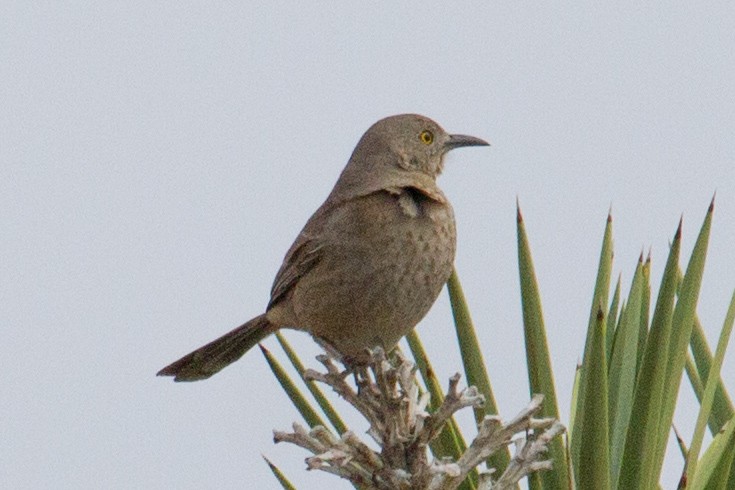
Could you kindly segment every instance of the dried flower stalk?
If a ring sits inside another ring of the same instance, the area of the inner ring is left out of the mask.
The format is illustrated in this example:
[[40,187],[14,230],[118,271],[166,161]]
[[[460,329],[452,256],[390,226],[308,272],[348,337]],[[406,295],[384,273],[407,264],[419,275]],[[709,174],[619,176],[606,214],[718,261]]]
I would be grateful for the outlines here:
[[[325,471],[348,480],[360,489],[381,490],[448,490],[457,488],[472,470],[480,465],[496,452],[512,444],[515,448],[515,455],[503,473],[496,478],[492,470],[481,475],[479,490],[497,490],[514,488],[518,481],[532,472],[551,469],[553,463],[543,459],[551,440],[564,432],[565,428],[559,421],[549,418],[533,418],[541,409],[543,395],[535,395],[528,406],[506,424],[499,416],[488,416],[480,423],[476,437],[457,461],[439,460],[430,457],[428,446],[439,434],[446,423],[457,411],[467,407],[482,407],[484,399],[473,386],[459,390],[460,374],[450,377],[448,390],[442,404],[431,415],[427,410],[430,395],[421,392],[416,377],[416,366],[398,351],[394,365],[389,361],[382,349],[372,350],[369,364],[362,366],[348,366],[341,370],[331,356],[323,355],[317,357],[327,372],[307,370],[306,377],[328,385],[361,413],[371,426],[367,432],[380,448],[380,452],[371,448],[349,430],[340,437],[320,425],[310,430],[294,422],[293,432],[274,431],[274,442],[288,442],[299,446],[314,454],[306,459],[307,468]],[[354,374],[355,385],[347,381]],[[533,431],[533,438],[526,437],[529,431]]]

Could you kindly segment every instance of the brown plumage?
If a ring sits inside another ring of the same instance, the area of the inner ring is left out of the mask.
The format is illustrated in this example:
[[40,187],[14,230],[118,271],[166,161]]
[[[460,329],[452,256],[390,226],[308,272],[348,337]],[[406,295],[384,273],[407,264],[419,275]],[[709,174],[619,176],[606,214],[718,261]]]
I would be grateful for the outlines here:
[[291,328],[306,331],[340,355],[350,359],[361,359],[367,348],[377,346],[389,350],[426,315],[451,273],[456,249],[456,232],[452,207],[436,183],[436,177],[442,172],[444,153],[456,147],[488,145],[485,141],[474,137],[448,134],[436,123],[423,116],[409,114],[389,117],[378,121],[363,135],[328,198],[309,220],[289,250],[275,279],[266,312],[162,369],[157,375],[174,376],[176,381],[191,381],[208,378],[239,358],[262,339],[280,328]]

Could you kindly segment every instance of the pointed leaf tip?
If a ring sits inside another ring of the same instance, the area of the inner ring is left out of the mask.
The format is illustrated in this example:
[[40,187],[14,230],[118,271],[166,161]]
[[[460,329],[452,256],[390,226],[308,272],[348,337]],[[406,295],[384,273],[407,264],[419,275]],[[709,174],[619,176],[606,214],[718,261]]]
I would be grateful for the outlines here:
[[258,343],[258,346],[263,354],[266,355],[270,354],[270,352],[262,343]]
[[710,204],[708,209],[708,213],[712,213],[714,209],[714,207],[716,196],[716,190],[715,193],[714,193]]
[[521,209],[517,197],[517,203],[516,201],[517,209],[517,222],[522,224],[523,220]]
[[677,241],[681,239],[682,234],[683,222],[683,214],[680,218],[680,220],[674,237]]

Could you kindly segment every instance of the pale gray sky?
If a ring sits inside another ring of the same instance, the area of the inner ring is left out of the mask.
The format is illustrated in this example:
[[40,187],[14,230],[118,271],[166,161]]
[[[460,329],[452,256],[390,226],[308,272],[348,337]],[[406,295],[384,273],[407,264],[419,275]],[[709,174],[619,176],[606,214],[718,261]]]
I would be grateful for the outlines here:
[[[658,285],[669,241],[683,212],[685,260],[715,190],[717,206],[699,313],[714,344],[735,282],[735,44],[735,8],[731,3],[581,4],[389,2],[228,2],[3,2],[0,7],[0,316],[4,373],[0,378],[0,486],[7,488],[279,488],[259,454],[272,458],[303,489],[348,488],[332,476],[304,472],[303,451],[272,443],[272,428],[286,429],[297,416],[256,351],[207,382],[181,385],[153,375],[166,364],[264,310],[273,277],[286,250],[310,214],[326,196],[362,132],[379,117],[416,111],[434,118],[449,131],[485,137],[493,147],[453,152],[440,183],[454,204],[459,226],[458,270],[471,307],[503,414],[510,417],[527,402],[516,256],[515,199],[520,197],[540,282],[560,401],[567,415],[575,363],[580,359],[605,216],[613,205],[616,268],[627,291],[639,251],[653,249],[653,282]],[[442,380],[460,368],[445,294],[419,328]],[[685,380],[677,422],[689,438],[694,418],[691,390]],[[665,487],[674,485],[681,462],[675,448],[666,466]],[[289,334],[309,360],[316,351],[304,335]],[[731,391],[735,391],[733,348],[723,370]]]

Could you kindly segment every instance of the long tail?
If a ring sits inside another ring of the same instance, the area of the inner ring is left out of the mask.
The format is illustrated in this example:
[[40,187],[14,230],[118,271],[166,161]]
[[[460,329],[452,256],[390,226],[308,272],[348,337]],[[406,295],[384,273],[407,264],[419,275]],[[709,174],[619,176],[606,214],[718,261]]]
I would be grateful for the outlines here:
[[276,330],[275,326],[269,322],[264,314],[254,318],[215,340],[199,348],[162,369],[156,375],[161,376],[175,376],[174,381],[195,381],[209,378],[230,364],[242,357],[247,351]]

